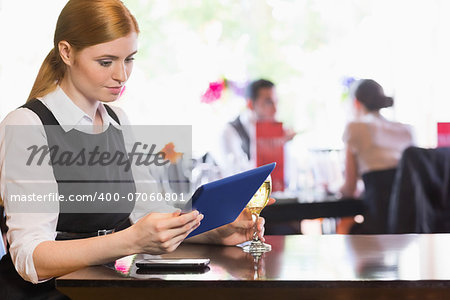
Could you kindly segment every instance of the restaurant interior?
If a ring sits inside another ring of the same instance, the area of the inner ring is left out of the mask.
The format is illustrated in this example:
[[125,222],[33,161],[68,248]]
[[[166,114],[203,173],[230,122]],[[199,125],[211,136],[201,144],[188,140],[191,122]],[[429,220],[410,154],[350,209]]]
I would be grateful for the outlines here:
[[[378,0],[225,0],[189,1],[167,0],[122,0],[140,24],[139,42],[133,72],[117,101],[112,104],[124,110],[134,128],[183,128],[183,135],[172,140],[188,140],[185,151],[165,145],[163,152],[170,163],[146,170],[167,194],[195,200],[201,187],[213,182],[223,183],[235,176],[275,162],[275,170],[261,179],[231,223],[244,208],[253,221],[264,219],[264,240],[255,242],[256,233],[249,242],[229,246],[183,242],[176,250],[158,255],[138,253],[104,264],[87,267],[55,278],[56,289],[71,299],[195,299],[266,299],[276,297],[285,299],[450,299],[450,189],[450,104],[446,80],[450,66],[450,2],[442,0]],[[27,1],[25,10],[21,1],[0,0],[0,86],[2,93],[0,120],[24,103],[41,64],[53,42],[54,26],[67,0]],[[1,205],[0,258],[8,253],[7,218]],[[139,262],[156,260],[175,261],[175,266],[139,267]],[[236,183],[222,193],[242,193],[247,183]],[[176,263],[180,259],[204,260],[201,265]]]

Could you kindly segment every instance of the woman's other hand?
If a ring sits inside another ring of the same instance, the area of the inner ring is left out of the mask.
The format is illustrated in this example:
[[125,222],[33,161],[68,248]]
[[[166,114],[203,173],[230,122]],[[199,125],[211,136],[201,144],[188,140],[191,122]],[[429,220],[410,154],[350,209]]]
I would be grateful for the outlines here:
[[[244,209],[235,221],[231,223],[213,230],[210,234],[214,234],[214,242],[225,245],[236,245],[252,239],[253,238],[254,228],[255,225],[250,212],[248,209]],[[264,242],[265,241],[264,234],[264,227],[265,221],[263,217],[259,217],[256,226],[259,239]],[[270,198],[267,205],[270,205],[276,202],[276,199]]]

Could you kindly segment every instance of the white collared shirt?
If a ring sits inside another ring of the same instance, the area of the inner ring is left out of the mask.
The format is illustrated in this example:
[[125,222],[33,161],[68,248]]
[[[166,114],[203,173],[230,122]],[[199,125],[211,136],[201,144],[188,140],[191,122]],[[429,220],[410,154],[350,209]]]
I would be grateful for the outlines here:
[[251,111],[247,110],[239,115],[239,119],[244,129],[249,136],[249,142],[250,160],[242,148],[242,139],[234,127],[229,123],[227,123],[221,134],[219,142],[219,151],[214,157],[219,165],[223,176],[229,176],[252,168],[256,167],[256,121]]
[[[53,92],[40,99],[53,114],[66,133],[73,128],[86,130],[86,125],[93,125],[94,120],[82,110],[66,95],[62,89],[58,86],[56,90]],[[94,111],[98,111],[103,121],[103,130],[106,130],[110,124],[118,128],[121,126],[113,119],[108,114],[103,104],[98,100]],[[121,115],[125,122],[122,122],[122,125],[129,125],[128,120],[122,111],[116,107],[114,107],[113,111]],[[37,116],[34,112],[32,116]]]
[[[25,141],[29,144],[31,138],[35,145],[47,145],[47,140],[42,122],[36,114],[27,108],[19,108],[8,114],[0,124],[0,196],[5,202],[6,222],[8,227],[7,238],[10,245],[9,251],[16,269],[22,278],[33,283],[39,283],[50,279],[39,281],[33,262],[33,253],[38,244],[44,241],[55,241],[59,213],[8,213],[8,206],[6,202],[8,198],[8,192],[6,188],[6,181],[9,185],[16,185],[26,193],[32,193],[29,186],[22,185],[13,178],[9,178],[5,171],[5,153],[11,145],[5,142],[5,125],[34,125],[42,127],[41,134],[35,136],[14,138],[14,149],[25,149]],[[88,124],[92,129],[93,119],[84,112],[66,95],[59,85],[56,90],[39,99],[52,113],[65,131],[78,127],[86,129]],[[124,112],[116,107],[111,107],[118,117],[122,125],[120,125],[110,117],[102,103],[98,102],[98,110],[103,121],[103,129],[106,130],[110,124],[119,128],[123,125],[130,125],[129,121]],[[53,191],[58,192],[58,186],[53,174],[53,170],[50,164],[44,162],[39,169],[42,178],[52,178]],[[130,216],[130,220],[134,223],[145,214],[140,209],[139,213],[133,212]],[[14,170],[18,173],[30,171],[23,166],[24,170]]]
[[348,124],[343,135],[343,140],[356,157],[358,165],[358,171],[360,175],[372,171],[389,169],[397,166],[403,152],[406,148],[415,144],[412,127],[408,125],[387,120],[380,114],[376,112],[371,112]]

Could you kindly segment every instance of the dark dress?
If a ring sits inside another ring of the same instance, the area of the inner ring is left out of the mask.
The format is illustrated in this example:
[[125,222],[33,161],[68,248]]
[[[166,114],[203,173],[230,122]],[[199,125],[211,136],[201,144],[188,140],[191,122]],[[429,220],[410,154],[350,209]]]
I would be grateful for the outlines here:
[[[364,216],[364,222],[355,226],[352,231],[352,233],[361,234],[384,234],[388,233],[388,218],[390,197],[397,169],[393,168],[394,169],[379,170],[366,173],[362,175],[362,178],[364,183],[365,189],[363,198],[366,209]],[[354,228],[360,228],[357,230]]]
[[[118,165],[108,164],[77,168],[52,164],[53,172],[58,185],[58,193],[66,195],[73,194],[91,194],[98,191],[106,191],[110,193],[118,193],[125,196],[123,201],[112,201],[105,206],[81,207],[76,205],[87,205],[79,202],[59,202],[60,211],[57,226],[57,240],[89,237],[97,235],[98,230],[121,230],[130,225],[129,216],[134,207],[134,202],[127,201],[126,194],[135,192],[135,186],[131,170],[125,170]],[[35,99],[22,106],[31,110],[38,115],[45,129],[49,148],[56,145],[62,150],[66,149],[77,153],[82,149],[88,149],[94,145],[100,145],[101,151],[121,151],[127,159],[124,139],[121,130],[110,125],[107,130],[99,134],[87,134],[73,129],[67,132],[64,131],[52,113],[41,101]],[[0,259],[0,299],[69,299],[56,289],[54,279],[38,284],[33,284],[23,279],[17,272],[8,253]],[[120,124],[116,114],[109,107],[105,105],[107,112],[116,122]],[[82,213],[91,209],[103,212],[89,213]],[[50,155],[52,161],[58,157]]]

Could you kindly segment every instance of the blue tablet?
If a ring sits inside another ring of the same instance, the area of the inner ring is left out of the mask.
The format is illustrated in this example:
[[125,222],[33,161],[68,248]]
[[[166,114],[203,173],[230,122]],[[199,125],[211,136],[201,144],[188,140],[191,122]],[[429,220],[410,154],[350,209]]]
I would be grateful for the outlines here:
[[190,200],[192,204],[192,208],[197,210],[204,215],[204,217],[199,227],[189,234],[187,238],[191,237],[230,223],[236,219],[265,180],[275,167],[276,163],[272,163],[228,177],[200,186],[193,195]]

